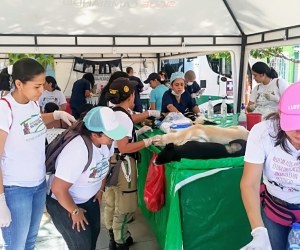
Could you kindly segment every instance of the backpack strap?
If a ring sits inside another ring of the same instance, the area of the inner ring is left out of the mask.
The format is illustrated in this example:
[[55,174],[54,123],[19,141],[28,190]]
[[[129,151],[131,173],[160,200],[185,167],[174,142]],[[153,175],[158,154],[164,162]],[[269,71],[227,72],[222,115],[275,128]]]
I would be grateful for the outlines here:
[[[5,98],[1,98],[0,100],[2,100],[6,102],[8,106],[11,111],[11,116],[13,122],[13,117],[12,108],[10,102]],[[9,128],[9,130],[10,130],[12,126],[12,122]]]
[[86,136],[81,136],[85,143],[87,147],[88,153],[88,160],[84,168],[83,172],[85,172],[89,167],[92,161],[93,157],[93,146],[91,140],[91,139]]
[[124,113],[129,117],[133,124],[132,135],[133,140],[136,142],[137,140],[135,130],[134,123],[130,114],[123,108],[119,106],[116,106],[111,109],[114,111],[120,111]]

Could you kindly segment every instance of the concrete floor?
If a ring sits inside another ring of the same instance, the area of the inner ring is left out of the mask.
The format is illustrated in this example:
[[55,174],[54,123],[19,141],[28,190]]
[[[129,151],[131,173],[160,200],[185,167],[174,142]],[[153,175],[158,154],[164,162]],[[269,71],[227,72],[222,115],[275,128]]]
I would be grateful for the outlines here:
[[[161,250],[158,244],[141,211],[142,210],[137,210],[134,216],[134,221],[128,225],[135,242],[129,250]],[[36,250],[69,250],[65,243],[63,239],[47,215],[48,214],[44,214],[41,224],[40,229],[37,240],[36,246]],[[109,240],[108,233],[106,229],[103,224],[100,233],[97,244],[97,250],[108,250]],[[3,248],[1,232],[0,230],[0,249]],[[101,221],[103,221],[103,212],[101,213]],[[102,212],[104,207],[104,203],[102,206]]]

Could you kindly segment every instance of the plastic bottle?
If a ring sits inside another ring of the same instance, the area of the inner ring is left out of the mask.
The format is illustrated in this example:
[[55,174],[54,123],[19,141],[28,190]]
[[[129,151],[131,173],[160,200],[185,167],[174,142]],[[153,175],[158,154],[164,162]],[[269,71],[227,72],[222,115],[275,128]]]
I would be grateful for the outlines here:
[[227,107],[226,100],[226,96],[224,96],[222,101],[221,110],[221,125],[223,128],[226,124],[227,116]]
[[209,95],[209,99],[207,109],[207,115],[208,119],[214,119],[214,108],[212,104],[211,98]]
[[293,223],[292,225],[292,229],[289,234],[288,239],[289,245],[288,250],[299,250],[300,248],[300,224],[298,223]]
[[241,110],[238,121],[238,125],[240,126],[244,126],[246,129],[247,124],[246,119],[245,108],[244,104],[242,104],[241,109]]

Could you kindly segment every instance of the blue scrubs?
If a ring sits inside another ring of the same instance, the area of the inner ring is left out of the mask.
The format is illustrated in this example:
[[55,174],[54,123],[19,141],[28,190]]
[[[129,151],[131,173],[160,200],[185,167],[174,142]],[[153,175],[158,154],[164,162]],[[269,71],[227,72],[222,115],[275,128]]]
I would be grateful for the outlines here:
[[183,113],[189,112],[188,111],[193,109],[197,104],[196,104],[195,100],[193,100],[189,92],[187,91],[186,91],[182,94],[180,100],[180,104],[176,99],[176,97],[172,94],[172,90],[170,89],[164,93],[162,101],[162,108],[161,112],[164,113],[168,113],[170,112],[167,108],[168,105],[171,104],[180,112]]

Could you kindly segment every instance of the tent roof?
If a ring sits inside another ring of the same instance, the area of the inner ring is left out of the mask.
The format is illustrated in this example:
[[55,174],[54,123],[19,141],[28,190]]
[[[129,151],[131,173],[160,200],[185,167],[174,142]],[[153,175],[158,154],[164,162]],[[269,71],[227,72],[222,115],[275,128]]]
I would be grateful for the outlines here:
[[[0,12],[0,52],[6,52],[15,53],[18,48],[20,53],[28,52],[43,53],[94,53],[102,47],[101,53],[143,53],[148,46],[147,52],[153,53],[172,52],[185,52],[216,51],[216,47],[222,47],[227,50],[229,46],[254,45],[300,38],[300,21],[298,13],[300,6],[299,0],[209,0],[86,0],[25,0],[2,0]],[[111,49],[115,47],[119,48],[117,52]],[[34,48],[44,48],[39,50],[33,51]],[[182,47],[190,47],[188,50]]]
[[177,0],[173,1],[141,0],[41,0],[13,0],[2,0],[0,15],[0,34],[50,34],[73,35],[162,35],[166,36],[175,35],[193,35],[197,36],[204,35],[237,35],[241,34],[230,13],[226,6],[227,3],[245,35],[297,25],[300,25],[299,13],[300,1],[296,0],[242,0]]

